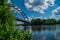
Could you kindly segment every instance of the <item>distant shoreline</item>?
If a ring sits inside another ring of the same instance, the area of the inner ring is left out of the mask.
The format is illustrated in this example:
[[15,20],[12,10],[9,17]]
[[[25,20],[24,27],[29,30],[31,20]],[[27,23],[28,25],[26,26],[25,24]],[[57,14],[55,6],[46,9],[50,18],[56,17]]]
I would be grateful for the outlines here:
[[[60,25],[60,24],[40,24],[43,25]],[[35,25],[30,25],[33,26]]]
[[[38,26],[36,25],[30,25],[19,24],[17,25],[15,26]],[[42,25],[60,25],[60,24],[39,24]]]

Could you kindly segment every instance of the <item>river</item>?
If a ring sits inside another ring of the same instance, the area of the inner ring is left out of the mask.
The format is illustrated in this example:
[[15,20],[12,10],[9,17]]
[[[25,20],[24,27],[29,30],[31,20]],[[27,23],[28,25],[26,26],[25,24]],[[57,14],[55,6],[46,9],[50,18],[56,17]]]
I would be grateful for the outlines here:
[[18,26],[18,28],[23,30],[24,29],[29,31],[32,32],[33,40],[60,40],[60,25],[40,25],[36,26]]

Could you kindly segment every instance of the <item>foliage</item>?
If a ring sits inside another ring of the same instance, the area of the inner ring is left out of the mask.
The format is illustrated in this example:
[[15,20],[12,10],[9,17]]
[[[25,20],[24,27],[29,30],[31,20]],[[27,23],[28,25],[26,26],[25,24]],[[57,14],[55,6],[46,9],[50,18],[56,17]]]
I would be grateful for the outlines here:
[[32,19],[31,24],[34,25],[40,25],[42,22],[42,20],[40,19]]
[[52,19],[32,19],[31,24],[32,25],[45,25],[56,24],[60,24],[60,20]]
[[59,24],[60,24],[60,19],[56,22]]
[[19,31],[19,30],[15,28],[15,16],[14,18],[13,13],[9,6],[9,3],[8,5],[7,0],[0,0],[0,40],[31,40],[31,36],[29,32],[23,31]]

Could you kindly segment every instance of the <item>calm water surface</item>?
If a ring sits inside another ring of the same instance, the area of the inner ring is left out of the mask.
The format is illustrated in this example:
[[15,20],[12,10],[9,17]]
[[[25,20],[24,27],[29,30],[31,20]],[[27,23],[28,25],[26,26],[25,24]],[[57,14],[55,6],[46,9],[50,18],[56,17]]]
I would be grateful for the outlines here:
[[36,40],[60,40],[60,25],[40,25],[36,26],[18,26],[19,29],[24,29],[29,31],[32,32],[33,39]]

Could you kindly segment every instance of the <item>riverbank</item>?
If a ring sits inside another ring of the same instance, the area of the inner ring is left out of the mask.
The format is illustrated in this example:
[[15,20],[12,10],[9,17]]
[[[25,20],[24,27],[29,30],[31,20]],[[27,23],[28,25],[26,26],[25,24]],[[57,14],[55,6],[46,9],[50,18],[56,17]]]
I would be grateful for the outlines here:
[[60,25],[60,24],[56,24],[58,23],[54,24],[31,24],[31,26],[40,25]]
[[31,21],[31,25],[53,25],[60,24],[60,19],[56,20],[57,19],[32,19]]

